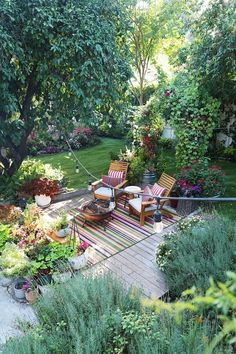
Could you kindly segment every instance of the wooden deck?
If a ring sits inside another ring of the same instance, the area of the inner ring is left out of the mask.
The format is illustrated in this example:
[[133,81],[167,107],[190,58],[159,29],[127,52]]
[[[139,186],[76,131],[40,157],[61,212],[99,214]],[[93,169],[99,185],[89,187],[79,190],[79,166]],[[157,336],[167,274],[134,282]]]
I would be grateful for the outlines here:
[[[132,286],[140,289],[145,296],[150,297],[161,297],[168,291],[163,274],[158,267],[155,261],[155,253],[157,245],[163,240],[161,234],[154,234],[124,250],[96,264],[88,270],[91,271],[95,274],[110,271],[122,281],[128,287]],[[45,218],[49,220],[55,218],[63,211],[67,211],[78,206],[87,200],[91,200],[91,194],[88,194],[65,201],[52,204],[49,208],[44,211]],[[172,229],[173,225],[165,229],[165,232]]]

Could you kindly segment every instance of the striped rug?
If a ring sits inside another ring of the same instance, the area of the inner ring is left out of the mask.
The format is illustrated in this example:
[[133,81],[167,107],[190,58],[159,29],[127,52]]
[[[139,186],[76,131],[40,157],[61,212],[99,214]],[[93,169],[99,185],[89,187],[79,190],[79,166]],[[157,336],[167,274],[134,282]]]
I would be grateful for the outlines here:
[[[112,219],[105,220],[105,230],[102,224],[87,222],[83,228],[83,219],[77,209],[73,209],[69,212],[75,217],[75,221],[77,228],[78,236],[81,240],[85,241],[91,245],[90,252],[89,263],[90,265],[95,264],[129,247],[153,234],[153,222],[152,218],[146,218],[144,227],[140,227],[139,222],[139,218],[133,215],[131,217],[128,213],[128,206],[124,207],[122,200],[112,213]],[[180,217],[173,214],[173,218],[169,218],[165,216],[161,217],[165,228],[178,221]]]

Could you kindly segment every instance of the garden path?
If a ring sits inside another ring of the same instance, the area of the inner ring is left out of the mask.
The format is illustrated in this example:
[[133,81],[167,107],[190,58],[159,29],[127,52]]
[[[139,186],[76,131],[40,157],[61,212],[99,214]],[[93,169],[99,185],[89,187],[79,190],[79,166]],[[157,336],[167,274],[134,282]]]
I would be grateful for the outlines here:
[[[152,296],[159,297],[163,296],[168,290],[164,280],[163,274],[158,267],[155,261],[155,253],[157,245],[163,240],[161,234],[153,234],[143,240],[96,264],[92,267],[92,271],[95,273],[110,271],[114,274],[129,287],[132,286],[141,289],[144,295],[150,297]],[[52,204],[44,213],[44,217],[50,222],[50,220],[55,218],[63,211],[68,211],[79,206],[82,203],[92,198],[91,194],[84,194],[84,195],[68,200]],[[164,230],[164,232],[169,231],[173,228],[173,225]]]

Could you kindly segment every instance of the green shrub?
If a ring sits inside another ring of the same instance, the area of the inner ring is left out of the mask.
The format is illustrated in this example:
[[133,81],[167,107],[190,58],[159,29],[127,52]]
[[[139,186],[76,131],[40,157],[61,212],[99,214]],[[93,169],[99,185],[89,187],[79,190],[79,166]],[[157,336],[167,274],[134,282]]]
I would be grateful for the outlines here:
[[10,237],[10,226],[3,224],[5,225],[1,224],[0,225],[0,256],[2,252],[2,251],[4,248],[6,243],[9,241]]
[[[165,354],[204,353],[208,342],[216,332],[216,322],[212,323],[206,319],[198,320],[198,316],[185,313],[182,320],[176,323],[174,316],[163,311],[159,314],[155,313],[141,306],[139,293],[131,293],[124,290],[123,286],[109,275],[104,275],[98,277],[88,276],[84,277],[80,276],[71,279],[67,284],[63,284],[53,287],[51,292],[47,294],[35,304],[38,320],[38,325],[31,329],[24,324],[25,335],[9,341],[3,350],[3,354],[10,354],[14,353],[21,354],[103,354],[107,353],[118,354]],[[217,353],[223,353],[220,347]]]
[[229,146],[226,148],[225,148],[224,152],[224,156],[232,160],[232,161],[236,161],[236,146],[231,145]]
[[175,145],[175,143],[176,143],[174,139],[167,138],[161,137],[158,141],[158,145],[162,147],[165,150],[170,150],[174,149]]
[[207,290],[209,277],[211,276],[217,281],[224,281],[226,276],[225,272],[229,270],[236,271],[236,226],[235,222],[224,219],[215,216],[211,220],[207,220],[203,223],[192,224],[188,227],[183,227],[178,231],[164,235],[164,240],[157,249],[157,262],[164,272],[170,291],[173,296],[180,296],[185,289],[194,286],[203,290]]
[[130,184],[135,184],[133,185],[139,184],[142,180],[145,169],[145,163],[142,158],[143,157],[137,156],[135,156],[132,160],[129,165],[128,176],[128,180]]

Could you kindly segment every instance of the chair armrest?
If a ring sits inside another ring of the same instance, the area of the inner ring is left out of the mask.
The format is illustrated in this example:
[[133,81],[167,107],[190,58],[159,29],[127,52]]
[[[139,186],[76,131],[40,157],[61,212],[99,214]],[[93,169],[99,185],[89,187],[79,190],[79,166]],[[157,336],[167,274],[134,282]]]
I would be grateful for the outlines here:
[[94,182],[92,182],[92,190],[95,191],[97,187],[102,181],[102,179],[99,180]]
[[123,187],[128,181],[129,180],[126,180],[122,182],[115,187],[113,188],[115,189],[119,189]]
[[98,184],[102,182],[102,179],[99,180],[94,182],[92,182],[92,186],[96,186]]
[[145,207],[153,204],[157,204],[156,203],[155,199],[153,199],[149,201],[144,201],[140,204]]

